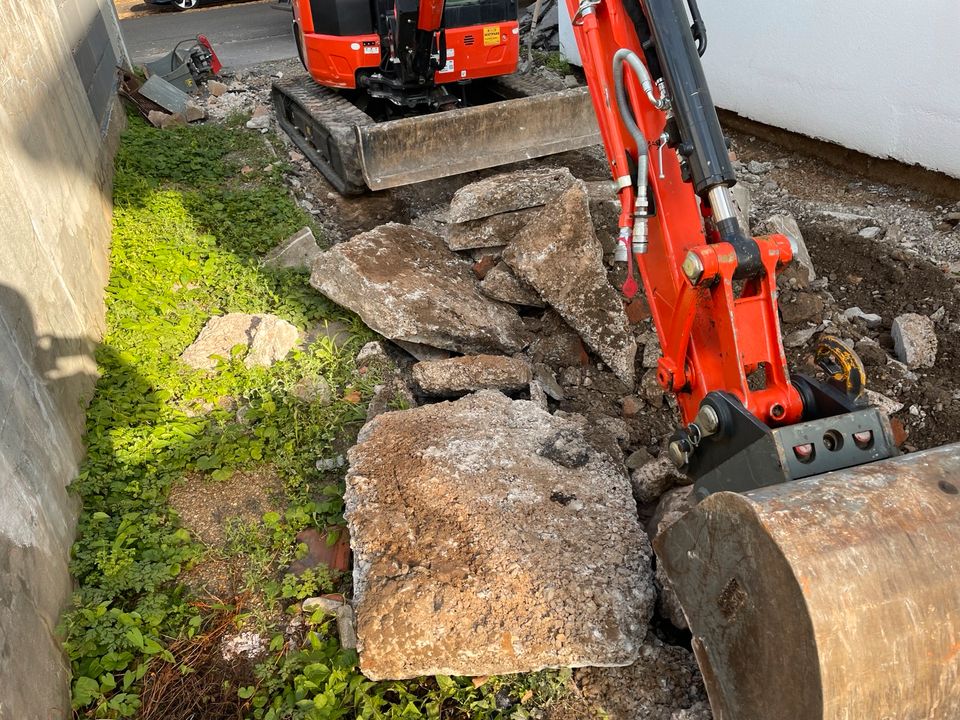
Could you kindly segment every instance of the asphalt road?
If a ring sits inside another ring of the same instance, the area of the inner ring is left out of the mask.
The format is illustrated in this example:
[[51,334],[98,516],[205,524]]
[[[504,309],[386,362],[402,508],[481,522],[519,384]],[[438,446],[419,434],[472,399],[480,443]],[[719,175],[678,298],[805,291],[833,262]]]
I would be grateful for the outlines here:
[[192,38],[201,33],[207,36],[225,67],[230,68],[295,57],[296,48],[290,28],[291,12],[275,10],[265,3],[252,3],[178,12],[165,12],[122,20],[120,24],[131,57],[135,63],[145,62],[167,54],[179,40]]

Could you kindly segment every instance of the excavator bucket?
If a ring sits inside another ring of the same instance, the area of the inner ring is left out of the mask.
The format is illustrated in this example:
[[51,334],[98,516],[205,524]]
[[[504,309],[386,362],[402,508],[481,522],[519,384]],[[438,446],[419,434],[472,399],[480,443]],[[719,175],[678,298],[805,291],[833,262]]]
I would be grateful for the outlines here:
[[742,494],[722,492],[707,497],[660,536],[655,543],[657,554],[686,614],[716,720],[951,720],[960,717],[960,443]]
[[601,139],[587,88],[572,89],[506,100],[468,108],[356,127],[363,176],[368,188],[379,190],[445,177],[577,149],[597,144]]

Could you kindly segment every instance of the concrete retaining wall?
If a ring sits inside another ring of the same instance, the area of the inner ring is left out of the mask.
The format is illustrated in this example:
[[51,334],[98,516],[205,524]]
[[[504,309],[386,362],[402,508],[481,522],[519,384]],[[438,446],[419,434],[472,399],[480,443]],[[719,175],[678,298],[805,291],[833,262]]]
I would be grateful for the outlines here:
[[77,508],[65,489],[76,474],[82,453],[83,407],[96,379],[93,351],[103,329],[103,288],[107,279],[111,216],[110,185],[113,152],[124,116],[115,98],[113,79],[121,45],[115,12],[106,0],[33,0],[0,3],[0,45],[5,51],[0,68],[0,216],[4,240],[0,257],[0,689],[0,719],[57,718],[69,715],[69,672],[55,634],[60,612],[72,589],[67,566]]
[[[750,119],[827,141],[871,155],[919,165],[960,178],[960,97],[956,77],[960,62],[960,45],[953,36],[960,22],[960,4],[953,0],[927,0],[913,4],[897,0],[877,0],[868,4],[822,0],[771,2],[767,0],[698,0],[707,26],[709,45],[703,61],[715,104]],[[575,55],[575,45],[569,25],[561,21],[560,46],[568,57]]]

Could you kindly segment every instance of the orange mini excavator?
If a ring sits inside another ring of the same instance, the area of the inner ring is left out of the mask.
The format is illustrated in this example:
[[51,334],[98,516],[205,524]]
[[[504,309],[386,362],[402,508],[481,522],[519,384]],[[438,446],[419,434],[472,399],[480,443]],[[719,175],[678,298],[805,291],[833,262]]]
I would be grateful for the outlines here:
[[310,76],[276,81],[272,94],[281,126],[340,193],[350,194],[398,186],[579,148],[600,141],[586,88],[546,92],[516,75],[519,47],[517,0],[293,0],[293,29],[300,57]]

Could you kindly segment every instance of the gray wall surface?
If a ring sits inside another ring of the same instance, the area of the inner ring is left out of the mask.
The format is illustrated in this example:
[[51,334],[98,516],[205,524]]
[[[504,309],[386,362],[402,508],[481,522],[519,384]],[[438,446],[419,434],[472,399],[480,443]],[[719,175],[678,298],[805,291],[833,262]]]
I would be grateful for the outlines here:
[[111,224],[110,184],[113,154],[123,116],[114,91],[115,65],[122,52],[115,12],[109,0],[34,0],[0,3],[0,181],[0,232],[4,233],[0,258],[0,719],[57,718],[69,715],[69,670],[54,631],[71,590],[68,561],[77,505],[66,492],[82,457],[83,406],[95,383],[94,349],[103,332],[103,289],[108,276],[108,253]]

